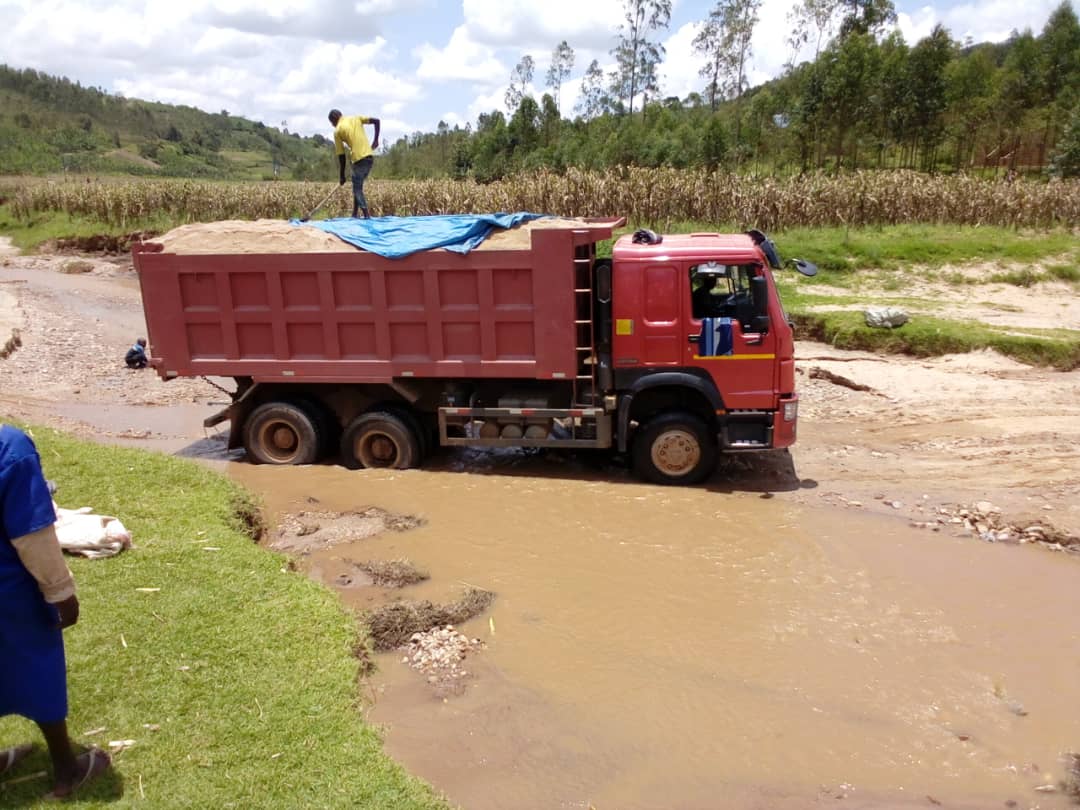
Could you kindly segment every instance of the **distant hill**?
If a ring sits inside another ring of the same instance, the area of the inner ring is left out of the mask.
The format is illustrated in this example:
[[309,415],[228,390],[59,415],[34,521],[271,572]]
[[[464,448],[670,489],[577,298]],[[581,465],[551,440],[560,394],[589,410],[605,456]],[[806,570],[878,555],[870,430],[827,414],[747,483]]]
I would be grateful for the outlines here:
[[23,173],[43,174],[67,171],[230,179],[333,179],[338,171],[329,140],[321,136],[305,137],[228,113],[209,113],[195,108],[131,99],[37,71],[0,65],[0,174]]

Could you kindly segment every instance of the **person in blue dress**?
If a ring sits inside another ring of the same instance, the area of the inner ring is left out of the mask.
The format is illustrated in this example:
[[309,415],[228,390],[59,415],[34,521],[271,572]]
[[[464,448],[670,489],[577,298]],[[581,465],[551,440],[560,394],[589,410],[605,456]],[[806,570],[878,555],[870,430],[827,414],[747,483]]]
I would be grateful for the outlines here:
[[[0,716],[18,714],[36,723],[44,736],[53,765],[53,786],[48,798],[65,798],[109,767],[109,755],[95,747],[77,755],[67,729],[68,707],[65,658],[62,631],[78,622],[79,608],[74,582],[64,560],[54,528],[55,516],[52,500],[34,443],[24,432],[5,424],[0,427],[0,663]],[[22,745],[0,750],[0,776],[32,752],[32,745]]]

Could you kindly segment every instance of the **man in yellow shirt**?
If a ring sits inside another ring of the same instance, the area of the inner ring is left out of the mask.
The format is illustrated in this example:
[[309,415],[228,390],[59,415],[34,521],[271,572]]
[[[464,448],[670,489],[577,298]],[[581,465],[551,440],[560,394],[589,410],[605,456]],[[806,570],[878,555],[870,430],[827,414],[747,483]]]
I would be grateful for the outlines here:
[[[332,109],[329,114],[329,121],[334,127],[335,151],[338,157],[340,176],[339,183],[343,186],[346,180],[345,172],[346,160],[345,147],[348,147],[352,164],[352,180],[354,203],[352,215],[355,219],[359,210],[365,218],[369,218],[368,206],[363,190],[364,183],[373,166],[374,150],[378,148],[380,131],[380,119],[374,117],[358,116],[343,116],[340,110]],[[374,126],[374,138],[369,142],[364,127],[366,123]]]

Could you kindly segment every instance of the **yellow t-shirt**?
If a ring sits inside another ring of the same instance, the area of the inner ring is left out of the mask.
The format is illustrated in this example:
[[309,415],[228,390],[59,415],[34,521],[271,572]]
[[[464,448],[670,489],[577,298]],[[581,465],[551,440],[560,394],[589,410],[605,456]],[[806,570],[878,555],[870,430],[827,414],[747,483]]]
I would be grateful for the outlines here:
[[370,122],[370,118],[363,116],[342,116],[334,130],[335,152],[339,156],[345,154],[345,144],[349,146],[351,161],[355,162],[373,154],[369,139],[363,125]]

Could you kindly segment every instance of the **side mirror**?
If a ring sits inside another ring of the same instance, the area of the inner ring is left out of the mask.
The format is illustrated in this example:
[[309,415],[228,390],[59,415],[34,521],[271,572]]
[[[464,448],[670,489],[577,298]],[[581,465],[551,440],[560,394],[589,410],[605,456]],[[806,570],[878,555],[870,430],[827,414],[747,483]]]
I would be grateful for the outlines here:
[[755,276],[750,281],[751,293],[754,316],[751,322],[751,331],[763,334],[769,331],[770,322],[769,313],[768,284],[765,276]]
[[767,316],[769,311],[768,290],[768,285],[764,276],[755,276],[750,281],[752,303],[755,316]]
[[789,260],[789,264],[793,265],[799,273],[807,277],[812,277],[816,275],[818,271],[817,266],[811,262],[797,258]]

